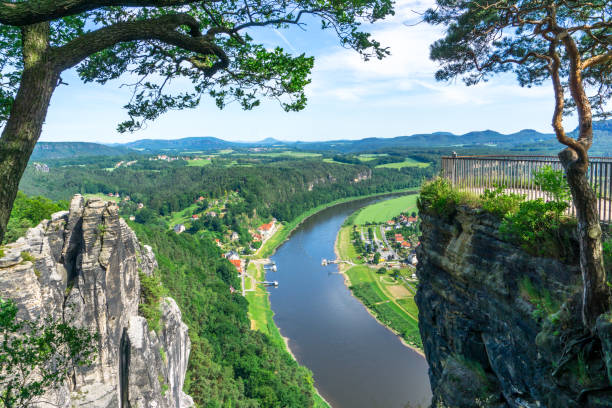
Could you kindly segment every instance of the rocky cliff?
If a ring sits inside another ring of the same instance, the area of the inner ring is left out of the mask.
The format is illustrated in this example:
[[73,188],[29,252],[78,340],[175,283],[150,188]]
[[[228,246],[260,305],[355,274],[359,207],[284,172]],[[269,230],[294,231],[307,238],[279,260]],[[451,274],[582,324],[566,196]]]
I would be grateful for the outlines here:
[[36,407],[119,407],[184,408],[193,406],[193,400],[182,391],[190,348],[187,326],[181,321],[181,313],[173,299],[167,297],[161,301],[161,319],[158,333],[149,329],[146,319],[139,314],[139,304],[142,300],[139,274],[151,275],[157,265],[151,249],[140,244],[133,232],[119,216],[117,205],[96,199],[85,200],[78,194],[72,200],[69,211],[58,213],[27,232],[26,236],[3,248],[4,255],[0,260],[0,293],[3,298],[11,298],[19,305],[19,317],[30,319],[52,316],[99,334],[97,358],[93,365],[76,369],[60,388],[49,392]]
[[[595,336],[584,332],[580,319],[581,276],[578,266],[551,259],[532,256],[503,238],[498,231],[499,220],[493,216],[468,207],[459,207],[451,214],[442,216],[422,211],[422,236],[418,254],[419,264],[417,270],[420,284],[416,298],[419,309],[419,325],[425,352],[430,366],[430,378],[434,397],[432,407],[612,407],[611,318],[605,315],[600,317]],[[572,245],[576,252],[578,244],[574,241]]]

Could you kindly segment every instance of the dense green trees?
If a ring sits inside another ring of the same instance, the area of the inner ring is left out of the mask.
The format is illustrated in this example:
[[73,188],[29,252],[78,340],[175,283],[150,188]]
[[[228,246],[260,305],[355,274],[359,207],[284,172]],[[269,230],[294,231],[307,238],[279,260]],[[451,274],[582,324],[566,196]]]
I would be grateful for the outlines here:
[[296,363],[289,354],[262,333],[250,330],[250,323],[247,314],[248,303],[239,293],[231,294],[230,285],[237,289],[240,285],[234,266],[222,257],[218,248],[210,239],[200,239],[188,234],[178,235],[160,228],[137,224],[132,224],[141,242],[153,246],[159,265],[159,274],[166,290],[177,302],[181,309],[184,321],[188,324],[192,347],[186,384],[186,390],[201,407],[313,407],[314,391],[310,372]]
[[65,201],[54,202],[46,197],[28,197],[23,192],[19,192],[16,198],[7,228],[7,232],[5,236],[5,242],[11,242],[24,235],[27,229],[35,226],[44,219],[49,219],[52,213],[59,211],[68,209],[68,203]]
[[[293,160],[250,166],[247,172],[243,167],[171,167],[160,170],[147,171],[130,167],[116,169],[112,172],[102,169],[75,166],[65,167],[53,167],[51,173],[39,173],[28,169],[21,186],[28,194],[41,194],[56,199],[69,199],[73,193],[119,193],[123,196],[130,195],[132,203],[142,201],[146,207],[161,215],[168,215],[172,212],[181,210],[194,203],[195,198],[204,195],[208,200],[223,197],[227,191],[238,191],[242,199],[228,206],[228,214],[251,214],[255,209],[261,218],[273,216],[282,221],[289,221],[308,209],[339,198],[384,192],[399,188],[416,187],[423,180],[434,174],[435,166],[424,168],[407,168],[400,171],[389,169],[373,169],[370,180],[354,182],[356,174],[371,170],[364,166],[349,166],[323,162],[319,160]],[[214,220],[202,220],[215,230]]]

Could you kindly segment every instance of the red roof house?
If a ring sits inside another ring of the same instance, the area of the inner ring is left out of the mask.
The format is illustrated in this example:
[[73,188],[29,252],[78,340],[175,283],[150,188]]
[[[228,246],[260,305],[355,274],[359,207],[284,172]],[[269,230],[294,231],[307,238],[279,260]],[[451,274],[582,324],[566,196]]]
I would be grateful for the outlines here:
[[262,224],[258,229],[258,230],[263,232],[270,231],[272,229],[273,225],[272,221],[271,223]]
[[239,259],[235,259],[237,260],[230,260],[230,261],[236,268],[239,273],[242,273],[242,261]]

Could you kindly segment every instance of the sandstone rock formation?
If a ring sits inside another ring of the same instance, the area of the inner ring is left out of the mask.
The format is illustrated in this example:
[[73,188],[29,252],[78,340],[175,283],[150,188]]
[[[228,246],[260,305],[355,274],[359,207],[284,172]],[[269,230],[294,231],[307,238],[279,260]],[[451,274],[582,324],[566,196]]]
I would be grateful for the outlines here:
[[420,282],[416,299],[419,309],[419,326],[430,371],[434,407],[612,407],[612,319],[603,315],[598,322],[598,336],[591,336],[583,330],[580,318],[581,275],[578,265],[577,242],[571,240],[570,245],[575,254],[568,257],[575,262],[563,263],[554,259],[532,256],[500,235],[498,219],[489,214],[465,207],[458,207],[452,215],[440,216],[422,211],[422,239],[417,253],[419,261],[417,272]]
[[[30,319],[48,316],[66,319],[76,326],[87,328],[99,334],[98,353],[94,365],[76,369],[60,388],[49,392],[36,407],[155,408],[185,408],[193,406],[191,398],[182,392],[190,348],[187,326],[181,321],[181,313],[173,299],[167,297],[161,301],[162,315],[159,333],[149,330],[146,319],[139,315],[138,308],[141,297],[140,273],[151,275],[157,265],[151,248],[140,244],[134,233],[118,215],[118,209],[115,204],[96,199],[85,200],[78,194],[72,200],[69,211],[57,213],[34,228],[16,242],[3,247],[4,256],[0,260],[0,293],[3,298],[11,298],[19,305],[19,317]],[[35,261],[24,260],[22,254],[29,254]]]

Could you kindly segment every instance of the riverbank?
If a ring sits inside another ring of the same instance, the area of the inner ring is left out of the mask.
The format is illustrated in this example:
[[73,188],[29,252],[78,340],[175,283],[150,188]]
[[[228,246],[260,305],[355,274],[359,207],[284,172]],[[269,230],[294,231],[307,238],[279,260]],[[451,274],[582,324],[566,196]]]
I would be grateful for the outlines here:
[[353,226],[345,224],[338,233],[334,247],[336,258],[350,263],[351,264],[339,263],[338,268],[339,272],[343,275],[345,284],[351,291],[352,295],[358,299],[375,319],[399,337],[403,344],[424,357],[423,348],[418,327],[418,309],[414,301],[417,282],[408,282],[401,276],[397,278],[390,276],[386,273],[378,273],[379,267],[365,263],[359,258],[358,253],[352,244],[351,233]]
[[[330,207],[341,204],[362,199],[407,193],[415,193],[417,189],[403,189],[384,193],[350,197],[336,200],[316,207],[302,214],[292,221],[279,227],[272,237],[265,241],[261,248],[254,254],[248,257],[249,263],[247,270],[255,282],[265,280],[265,270],[263,266],[266,259],[274,253],[278,247],[286,241],[294,230],[310,217]],[[246,297],[249,304],[249,317],[252,329],[261,331],[269,336],[273,342],[282,347],[297,361],[289,346],[288,339],[281,334],[273,319],[274,313],[271,308],[268,291],[261,285],[255,285],[255,290],[246,292]],[[319,394],[315,386],[315,408],[330,408],[330,404]]]
[[272,255],[279,246],[288,239],[291,233],[307,219],[325,209],[341,204],[353,201],[375,197],[380,197],[408,193],[415,193],[420,190],[417,188],[411,188],[382,193],[377,193],[368,195],[348,197],[340,199],[324,204],[318,206],[302,214],[295,219],[279,228],[274,235],[267,240],[255,254],[251,256],[253,259],[266,258]]
[[[248,266],[247,270],[250,274],[254,289],[246,292],[246,298],[249,304],[248,309],[248,316],[251,322],[251,329],[259,331],[266,334],[271,340],[271,341],[291,355],[294,360],[297,361],[288,344],[288,339],[281,334],[273,319],[274,313],[271,309],[270,305],[269,296],[265,286],[256,284],[256,282],[260,282],[265,280],[265,272],[263,260],[252,261],[252,259]],[[332,408],[318,392],[315,386],[314,408]]]

